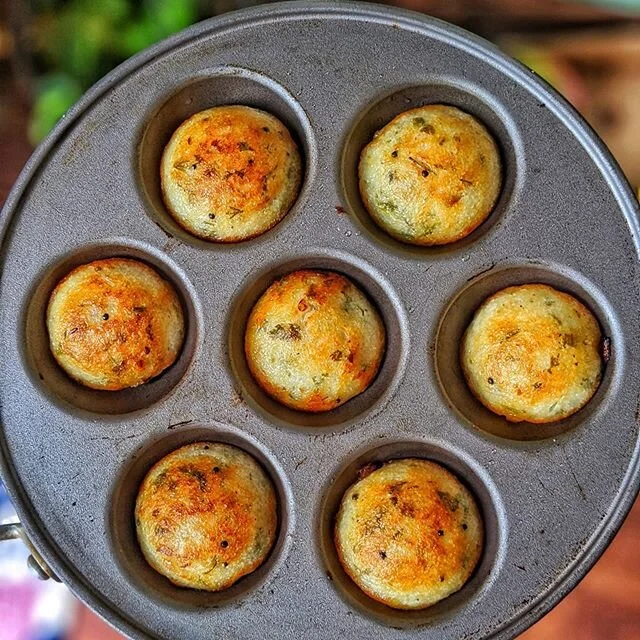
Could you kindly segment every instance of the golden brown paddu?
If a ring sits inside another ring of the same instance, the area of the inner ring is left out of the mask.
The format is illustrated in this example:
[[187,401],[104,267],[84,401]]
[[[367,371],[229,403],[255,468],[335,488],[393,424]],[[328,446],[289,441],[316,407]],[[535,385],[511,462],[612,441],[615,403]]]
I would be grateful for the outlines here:
[[286,127],[275,117],[263,111],[246,106],[232,105],[215,107],[195,114],[179,126],[172,136],[163,153],[161,164],[161,184],[164,201],[171,214],[182,227],[195,236],[213,242],[238,242],[264,233],[283,218],[297,197],[302,175],[302,162],[297,146]]
[[474,498],[456,477],[442,466],[427,460],[410,458],[390,461],[367,473],[344,493],[336,519],[334,537],[339,559],[346,572],[364,593],[376,600],[396,609],[421,609],[432,605],[460,589],[472,574],[480,558],[483,545],[483,524]]
[[274,487],[265,472],[252,456],[234,446],[219,443],[199,442],[182,447],[163,458],[148,472],[139,490],[135,508],[135,521],[138,540],[145,558],[154,569],[179,586],[211,591],[225,590],[241,578],[257,569],[265,560],[274,544],[277,527],[277,502]]
[[464,336],[461,348],[461,362],[465,377],[474,395],[490,410],[515,422],[549,423],[570,416],[589,401],[600,384],[602,366],[600,326],[592,313],[574,297],[544,284],[527,284],[505,288],[488,298],[477,311]]
[[118,390],[139,385],[157,376],[174,363],[180,352],[184,337],[184,321],[182,308],[175,289],[152,268],[143,262],[126,258],[109,258],[82,265],[74,269],[59,282],[50,296],[46,318],[51,351],[57,362],[69,376],[87,387],[104,390]]
[[363,293],[346,276],[330,271],[299,270],[291,273],[275,281],[255,304],[248,319],[245,336],[245,355],[251,372],[258,383],[269,395],[288,407],[309,412],[319,412],[331,410],[364,391],[374,379],[380,366],[385,350],[385,329],[377,310]]
[[468,235],[486,219],[494,208],[501,189],[502,177],[500,154],[493,137],[477,119],[455,107],[443,105],[427,105],[400,114],[375,134],[374,138],[362,151],[359,166],[359,186],[364,205],[375,222],[396,240],[417,245],[440,245],[454,242]]

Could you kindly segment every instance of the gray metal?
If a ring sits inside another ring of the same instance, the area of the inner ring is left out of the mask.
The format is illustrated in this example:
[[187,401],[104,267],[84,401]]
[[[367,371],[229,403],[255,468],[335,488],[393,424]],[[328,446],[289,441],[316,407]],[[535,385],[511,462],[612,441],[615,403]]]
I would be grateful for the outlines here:
[[[550,609],[589,569],[617,531],[638,490],[638,406],[640,371],[632,350],[640,342],[637,203],[610,154],[571,108],[533,74],[475,36],[430,18],[366,4],[299,3],[271,5],[202,23],[132,59],[101,81],[75,106],[29,162],[4,207],[0,309],[0,404],[3,477],[29,535],[54,571],[89,605],[130,637],[185,638],[458,638],[513,637]],[[403,455],[426,456],[443,462],[461,475],[479,499],[486,523],[487,543],[479,571],[459,593],[425,612],[397,613],[374,604],[353,587],[338,565],[331,541],[332,518],[341,494],[363,462]],[[153,461],[181,443],[205,438],[233,442],[256,454],[275,481],[281,504],[281,528],[276,548],[264,567],[225,593],[207,594],[175,588],[145,565],[135,543],[131,510],[138,482]],[[510,426],[482,409],[467,392],[457,365],[457,343],[471,312],[484,296],[506,284],[534,280],[554,283],[582,297],[597,314],[614,350],[595,400],[570,420],[552,427]],[[391,242],[369,222],[357,195],[355,168],[360,147],[393,114],[431,100],[456,104],[480,117],[498,138],[505,161],[505,187],[495,214],[472,237],[450,248],[418,250]],[[273,276],[299,266],[335,268],[357,279],[380,307],[389,333],[389,349],[380,376],[368,391],[330,415],[308,416],[279,407],[257,389],[246,370],[241,348],[242,325],[252,303]],[[234,102],[264,107],[282,118],[297,135],[306,159],[306,177],[298,203],[281,224],[258,239],[232,246],[207,245],[178,230],[162,207],[157,178],[158,157],[171,129],[189,114],[214,104]],[[75,386],[52,363],[44,337],[43,309],[54,280],[76,263],[104,254],[140,256],[164,272],[180,290],[189,319],[187,349],[175,369],[138,390],[105,395]]]
[[16,523],[0,524],[0,542],[11,540],[20,539],[31,552],[27,559],[27,565],[36,577],[41,580],[47,580],[51,578],[59,582],[60,581],[46,563],[42,557],[26,535],[22,523]]

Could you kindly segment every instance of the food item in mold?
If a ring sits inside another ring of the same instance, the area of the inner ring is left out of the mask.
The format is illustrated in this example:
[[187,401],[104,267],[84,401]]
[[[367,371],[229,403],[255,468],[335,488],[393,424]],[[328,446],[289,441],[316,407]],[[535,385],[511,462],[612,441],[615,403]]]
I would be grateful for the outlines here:
[[439,464],[423,459],[408,458],[389,461],[380,466],[370,465],[360,472],[360,478],[344,493],[335,522],[334,540],[339,559],[345,571],[365,594],[395,609],[422,609],[432,605],[462,588],[472,574],[481,557],[484,536],[482,519],[474,498],[457,477]]
[[462,239],[484,222],[494,208],[501,190],[502,172],[499,150],[491,134],[477,119],[456,107],[435,104],[404,111],[376,133],[373,139],[362,151],[359,164],[359,188],[365,206],[375,223],[398,241],[415,245],[443,245]]
[[168,454],[153,466],[140,485],[135,507],[135,523],[138,540],[145,559],[156,570],[178,586],[209,591],[219,591],[227,588],[262,565],[274,545],[278,523],[276,494],[271,480],[253,457],[237,447],[222,443],[199,442],[184,446]]
[[250,371],[263,390],[282,404],[294,409],[310,412],[321,412],[333,409],[366,390],[376,376],[383,358],[385,349],[385,328],[379,313],[361,290],[345,276],[332,271],[299,270],[288,274],[274,282],[259,299],[250,313],[245,334],[245,353]]
[[592,312],[574,297],[545,284],[526,284],[506,288],[489,297],[478,309],[465,333],[461,347],[461,364],[468,384],[472,392],[487,408],[513,422],[549,423],[568,417],[588,403],[600,384],[602,368],[600,327]]
[[247,106],[232,105],[214,107],[195,114],[180,125],[173,134],[163,153],[160,172],[163,198],[170,213],[185,230],[202,239],[214,242],[239,242],[262,234],[278,223],[287,213],[297,197],[302,177],[302,160],[296,144],[285,126],[274,115]]
[[58,363],[69,376],[83,385],[94,389],[114,391],[137,386],[157,376],[173,364],[179,355],[184,340],[185,324],[181,303],[174,288],[151,267],[141,261],[127,258],[110,258],[95,261],[76,267],[59,282],[50,296],[46,317],[51,352]]

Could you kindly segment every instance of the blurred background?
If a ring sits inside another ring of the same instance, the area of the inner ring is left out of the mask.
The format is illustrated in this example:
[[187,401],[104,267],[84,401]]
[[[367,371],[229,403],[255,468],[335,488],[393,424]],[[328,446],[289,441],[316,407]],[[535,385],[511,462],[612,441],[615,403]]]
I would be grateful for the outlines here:
[[[128,57],[192,23],[231,10],[259,3],[247,0],[0,0],[0,206],[35,145],[42,140],[67,109],[101,76]],[[562,93],[586,118],[612,150],[635,189],[640,183],[640,0],[399,0],[387,3],[423,12],[454,22],[489,39],[533,69]],[[588,576],[559,606],[520,637],[524,640],[640,640],[640,501],[635,506],[615,540]],[[121,637],[76,600],[64,586],[51,581],[39,583],[26,567],[27,551],[20,541],[0,543],[0,640],[109,640]],[[17,520],[10,502],[0,483],[0,524]]]

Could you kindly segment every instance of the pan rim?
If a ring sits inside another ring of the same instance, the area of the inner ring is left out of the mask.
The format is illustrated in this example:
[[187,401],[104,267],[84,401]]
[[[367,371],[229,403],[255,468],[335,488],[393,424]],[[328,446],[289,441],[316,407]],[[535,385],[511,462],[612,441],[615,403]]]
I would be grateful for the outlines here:
[[[102,98],[109,89],[152,60],[197,39],[214,36],[218,33],[247,26],[254,26],[267,19],[312,19],[359,20],[366,19],[415,31],[446,41],[492,64],[502,73],[554,108],[555,114],[593,158],[620,207],[633,240],[636,254],[640,254],[640,224],[637,205],[630,186],[602,141],[569,104],[547,84],[519,63],[512,60],[487,41],[456,26],[409,11],[359,2],[311,2],[300,0],[260,6],[231,13],[202,22],[154,46],[126,61],[93,86],[66,115],[29,159],[8,196],[0,215],[0,260],[4,257],[14,211],[48,155],[70,127],[89,107]],[[631,461],[607,516],[575,562],[569,566],[562,577],[556,579],[548,590],[532,601],[525,612],[494,630],[493,637],[506,637],[523,631],[548,611],[582,579],[604,551],[622,524],[640,488],[640,442],[636,441]],[[77,574],[77,570],[62,553],[33,509],[13,468],[5,440],[0,438],[0,472],[18,514],[30,537],[54,570],[81,600],[87,603],[106,620],[116,619],[120,630],[136,638],[155,637],[126,618],[120,610]]]

